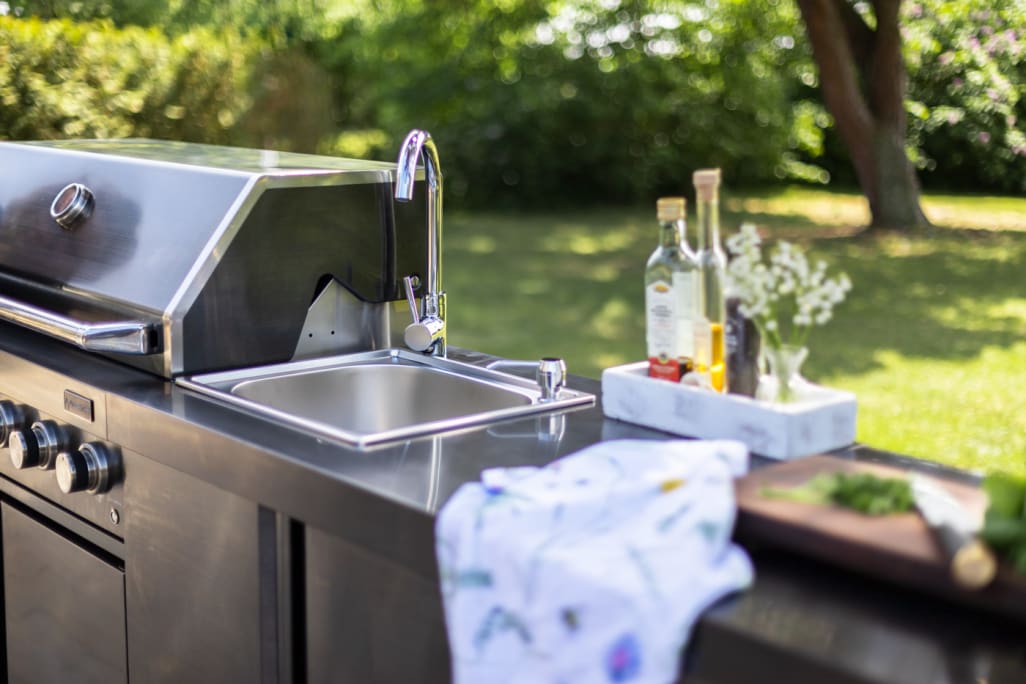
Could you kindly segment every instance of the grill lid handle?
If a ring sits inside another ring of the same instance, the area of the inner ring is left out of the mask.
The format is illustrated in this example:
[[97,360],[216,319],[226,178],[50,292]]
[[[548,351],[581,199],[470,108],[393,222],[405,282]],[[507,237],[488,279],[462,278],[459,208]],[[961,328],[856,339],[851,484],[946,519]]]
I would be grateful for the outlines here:
[[156,332],[152,324],[142,321],[120,321],[96,323],[83,322],[0,295],[0,320],[8,321],[29,329],[69,343],[88,351],[143,355],[159,351]]

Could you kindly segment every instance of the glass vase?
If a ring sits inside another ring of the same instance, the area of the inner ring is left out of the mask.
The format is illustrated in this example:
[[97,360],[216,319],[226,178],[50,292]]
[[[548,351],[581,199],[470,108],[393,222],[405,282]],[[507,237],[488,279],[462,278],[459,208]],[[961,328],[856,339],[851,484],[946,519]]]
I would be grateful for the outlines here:
[[778,403],[790,403],[800,399],[804,386],[808,384],[801,374],[801,368],[808,355],[808,348],[801,346],[784,344],[779,346],[764,345],[762,350],[768,366],[768,373],[760,378],[756,397],[761,400]]

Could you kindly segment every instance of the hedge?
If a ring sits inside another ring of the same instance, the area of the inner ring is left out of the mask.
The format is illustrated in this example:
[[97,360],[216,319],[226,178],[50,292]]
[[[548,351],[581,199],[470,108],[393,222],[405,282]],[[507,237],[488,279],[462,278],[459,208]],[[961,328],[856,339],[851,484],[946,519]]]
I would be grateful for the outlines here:
[[232,30],[197,27],[171,38],[156,28],[118,27],[105,20],[78,23],[67,20],[45,20],[0,16],[0,139],[120,138],[137,137],[312,150],[333,127],[330,109],[330,82],[322,70],[297,50],[271,51],[262,40]]

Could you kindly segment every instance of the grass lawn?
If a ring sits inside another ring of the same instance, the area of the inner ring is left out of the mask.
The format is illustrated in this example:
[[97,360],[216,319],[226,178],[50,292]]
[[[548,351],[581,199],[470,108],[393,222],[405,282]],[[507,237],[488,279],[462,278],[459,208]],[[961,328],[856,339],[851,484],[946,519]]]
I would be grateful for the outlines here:
[[[827,326],[813,330],[805,375],[816,382],[857,392],[859,399],[858,440],[868,444],[970,469],[1002,468],[1026,474],[1026,199],[927,195],[922,205],[938,229],[911,236],[861,233],[858,228],[869,219],[864,200],[856,194],[796,188],[724,196],[721,225],[727,235],[743,221],[753,221],[772,236],[804,242],[811,253],[848,272],[855,287]],[[449,213],[445,229],[445,277],[451,343],[513,358],[565,357],[571,372],[598,378],[602,368],[644,358],[642,270],[657,237],[653,207],[523,214]]]

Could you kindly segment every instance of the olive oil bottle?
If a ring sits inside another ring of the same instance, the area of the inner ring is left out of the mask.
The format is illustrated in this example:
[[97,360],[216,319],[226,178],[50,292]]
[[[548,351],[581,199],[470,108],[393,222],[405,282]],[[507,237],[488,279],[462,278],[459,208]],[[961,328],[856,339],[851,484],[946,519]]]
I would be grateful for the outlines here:
[[648,260],[645,271],[646,342],[649,365],[649,376],[678,382],[682,376],[693,369],[694,323],[698,301],[698,265],[686,239],[686,200],[680,197],[659,198],[657,205],[657,217],[660,228],[659,244]]
[[693,183],[695,187],[698,229],[698,247],[696,258],[699,268],[699,284],[698,311],[694,328],[694,363],[696,372],[705,375],[712,388],[719,392],[727,392],[725,327],[726,323],[726,258],[719,241],[718,191],[720,183],[720,169],[704,169],[694,172]]

